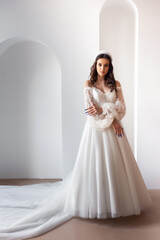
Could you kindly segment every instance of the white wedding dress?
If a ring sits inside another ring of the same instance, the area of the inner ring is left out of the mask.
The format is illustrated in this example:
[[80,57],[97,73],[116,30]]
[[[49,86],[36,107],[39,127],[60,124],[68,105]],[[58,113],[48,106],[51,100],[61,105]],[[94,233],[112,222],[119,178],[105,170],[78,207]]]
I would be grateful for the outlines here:
[[76,160],[74,167],[68,176],[64,179],[55,183],[34,184],[25,186],[0,186],[0,239],[24,239],[39,235],[52,229],[75,216],[85,218],[113,218],[122,216],[139,215],[143,209],[147,208],[152,202],[151,198],[145,184],[133,155],[126,136],[118,137],[113,130],[111,124],[115,117],[119,123],[126,113],[126,108],[121,87],[117,88],[117,96],[115,90],[104,93],[96,87],[86,87],[84,90],[84,96],[85,108],[91,106],[93,102],[102,107],[103,112],[94,116],[87,115],[87,120],[84,127]]

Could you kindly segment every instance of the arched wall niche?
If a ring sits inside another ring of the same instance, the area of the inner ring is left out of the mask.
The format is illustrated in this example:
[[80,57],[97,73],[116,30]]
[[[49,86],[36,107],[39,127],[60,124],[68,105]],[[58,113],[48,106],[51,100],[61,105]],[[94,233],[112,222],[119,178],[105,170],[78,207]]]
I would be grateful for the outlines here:
[[125,117],[122,121],[124,124],[126,133],[130,144],[136,159],[137,157],[137,73],[138,57],[137,59],[138,51],[138,13],[137,9],[135,5],[132,1],[128,0],[109,0],[105,1],[101,7],[99,17],[99,50],[105,49],[110,52],[113,58],[114,73],[116,80],[120,81],[122,86],[125,100],[127,108],[127,113]]
[[18,37],[7,39],[0,44],[0,110],[1,114],[0,123],[1,132],[0,137],[1,146],[0,153],[0,178],[62,178],[62,160],[61,107],[61,71],[59,61],[51,48],[38,40]]

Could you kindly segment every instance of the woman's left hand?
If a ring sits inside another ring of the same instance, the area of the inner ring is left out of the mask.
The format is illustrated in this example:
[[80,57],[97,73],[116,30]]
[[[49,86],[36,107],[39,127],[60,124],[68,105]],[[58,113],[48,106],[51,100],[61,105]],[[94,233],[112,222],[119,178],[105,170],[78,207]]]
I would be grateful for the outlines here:
[[93,106],[86,109],[85,108],[85,113],[87,113],[87,114],[92,116],[93,115],[99,114],[103,112],[101,111],[103,111],[101,107],[98,106],[93,103]]
[[115,120],[117,119],[114,119],[112,123],[112,126],[117,136],[121,137],[124,136],[124,130],[120,124]]

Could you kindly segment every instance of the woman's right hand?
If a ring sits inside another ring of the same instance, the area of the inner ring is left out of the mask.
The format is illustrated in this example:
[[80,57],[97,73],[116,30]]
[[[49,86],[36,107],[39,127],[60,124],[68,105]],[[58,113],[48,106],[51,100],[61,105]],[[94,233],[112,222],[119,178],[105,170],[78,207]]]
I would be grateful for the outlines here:
[[92,102],[92,106],[85,109],[85,113],[86,113],[91,116],[93,115],[94,117],[94,115],[102,113],[103,110],[102,109],[100,106],[96,105]]
[[124,132],[122,126],[114,119],[113,123],[112,121],[112,126],[117,136],[122,137],[122,134],[124,137]]

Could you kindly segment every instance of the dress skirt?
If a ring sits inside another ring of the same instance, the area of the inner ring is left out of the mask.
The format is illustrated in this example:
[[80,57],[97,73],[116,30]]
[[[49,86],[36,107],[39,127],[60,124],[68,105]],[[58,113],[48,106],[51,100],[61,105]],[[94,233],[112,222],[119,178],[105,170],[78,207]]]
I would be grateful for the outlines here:
[[152,202],[150,195],[147,189],[133,154],[126,136],[118,137],[111,126],[102,131],[93,127],[86,121],[84,128],[76,161],[72,174],[72,178],[65,205],[65,209],[70,212],[74,216],[78,216],[84,218],[114,218],[122,216],[139,215],[143,209],[149,206]]

